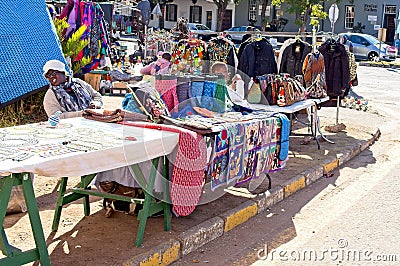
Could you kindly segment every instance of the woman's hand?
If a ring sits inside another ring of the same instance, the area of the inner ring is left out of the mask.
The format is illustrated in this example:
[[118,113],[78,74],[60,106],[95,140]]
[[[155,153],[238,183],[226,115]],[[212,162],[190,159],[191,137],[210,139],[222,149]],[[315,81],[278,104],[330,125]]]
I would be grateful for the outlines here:
[[232,90],[236,91],[236,84],[238,80],[242,80],[241,76],[239,74],[235,74],[233,78],[232,79],[232,84],[231,86]]

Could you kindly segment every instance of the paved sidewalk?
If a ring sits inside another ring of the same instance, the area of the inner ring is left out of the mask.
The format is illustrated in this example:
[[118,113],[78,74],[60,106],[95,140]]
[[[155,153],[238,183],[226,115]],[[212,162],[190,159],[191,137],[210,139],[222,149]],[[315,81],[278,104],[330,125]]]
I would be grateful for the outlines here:
[[[302,145],[303,137],[290,137],[290,157],[286,167],[282,171],[271,174],[272,182],[272,190],[267,190],[268,181],[264,180],[254,191],[249,191],[248,185],[227,189],[227,193],[217,200],[200,206],[188,217],[172,217],[172,230],[168,232],[163,231],[163,217],[150,218],[147,224],[142,247],[136,248],[134,244],[138,223],[135,216],[129,216],[122,213],[115,213],[112,218],[105,218],[100,199],[91,199],[92,216],[84,217],[82,204],[73,203],[66,206],[62,214],[60,228],[57,233],[51,233],[51,225],[57,193],[57,184],[48,178],[46,186],[38,186],[35,179],[35,188],[45,235],[53,265],[167,265],[218,237],[229,232],[233,228],[301,189],[348,161],[373,144],[380,134],[377,124],[367,121],[377,121],[377,115],[371,111],[366,112],[340,108],[339,122],[347,126],[346,130],[336,133],[323,133],[336,144],[331,144],[321,139],[321,149],[318,150],[315,141],[311,140],[307,145]],[[7,215],[5,227],[11,244],[28,249],[34,244],[26,229],[27,216],[23,214]],[[328,107],[320,109],[321,127],[335,123],[336,107]],[[115,97],[104,97],[108,107],[114,106],[122,99]],[[307,129],[301,123],[296,123],[293,130],[298,133],[306,133]],[[80,179],[76,178],[69,186],[75,185]],[[38,180],[46,180],[45,176]]]

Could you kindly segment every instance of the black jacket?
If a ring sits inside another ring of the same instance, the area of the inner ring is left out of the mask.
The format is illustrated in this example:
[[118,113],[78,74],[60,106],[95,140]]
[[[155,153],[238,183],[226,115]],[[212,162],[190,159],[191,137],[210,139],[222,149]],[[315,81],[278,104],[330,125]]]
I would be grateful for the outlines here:
[[[313,50],[312,49],[311,45],[302,41],[299,40],[287,46],[283,52],[279,70],[280,73],[286,73],[290,74],[291,77],[295,77],[297,75],[302,75],[302,69],[303,63],[308,53],[309,53]],[[296,47],[299,46],[299,53],[296,53]]]
[[318,50],[324,57],[325,66],[325,70],[327,89],[327,94],[330,96],[341,96],[348,86],[350,79],[350,74],[348,58],[345,46],[339,43],[333,42],[332,43],[328,40],[320,46]]
[[253,41],[246,45],[239,61],[239,68],[243,73],[252,78],[266,74],[277,74],[277,66],[274,51],[271,44],[267,40],[263,39],[259,41]]

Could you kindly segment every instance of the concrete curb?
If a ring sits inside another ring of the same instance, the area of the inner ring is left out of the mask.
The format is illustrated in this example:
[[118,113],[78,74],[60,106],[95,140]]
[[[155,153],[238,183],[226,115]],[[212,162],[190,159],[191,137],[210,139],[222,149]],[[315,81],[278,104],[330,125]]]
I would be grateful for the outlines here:
[[233,209],[222,214],[218,217],[214,217],[180,234],[177,240],[171,240],[156,247],[151,251],[123,264],[126,265],[168,265],[195,250],[228,232],[239,225],[245,222],[255,215],[262,213],[270,207],[309,185],[321,178],[326,174],[338,168],[359,154],[370,146],[380,137],[381,133],[378,127],[373,135],[371,133],[371,138],[367,140],[361,141],[352,146],[346,147],[344,151],[335,158],[330,158],[324,161],[318,166],[309,169],[292,178],[283,184],[258,195],[254,198],[243,203]]
[[134,266],[138,265],[142,266],[163,265],[169,265],[181,258],[181,254],[180,249],[181,245],[179,241],[175,240],[169,240],[169,242],[163,243],[157,246],[153,247],[150,251],[135,257],[128,261],[123,264],[125,266]]
[[181,253],[183,256],[188,254],[193,251],[202,246],[223,235],[224,231],[224,220],[219,217],[214,217],[182,233],[178,238],[181,244]]

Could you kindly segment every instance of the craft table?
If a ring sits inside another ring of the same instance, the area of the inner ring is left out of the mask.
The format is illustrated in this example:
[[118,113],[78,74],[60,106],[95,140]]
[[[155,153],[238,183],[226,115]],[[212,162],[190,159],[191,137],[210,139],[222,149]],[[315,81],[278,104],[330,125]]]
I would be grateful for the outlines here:
[[324,98],[316,99],[307,99],[302,101],[296,102],[289,106],[268,105],[262,104],[250,104],[251,108],[255,110],[265,110],[273,112],[277,112],[287,114],[289,114],[289,118],[292,124],[293,118],[292,120],[293,114],[299,111],[310,108],[311,112],[310,119],[310,123],[305,123],[298,121],[309,127],[312,136],[315,140],[317,144],[319,151],[320,145],[317,135],[317,131],[323,139],[330,143],[334,143],[334,142],[326,138],[322,133],[320,129],[319,122],[319,118],[317,114],[318,105],[324,102],[329,101],[329,97]]
[[[50,265],[50,262],[31,179],[29,173],[47,176],[62,177],[53,223],[52,230],[57,230],[61,214],[62,206],[83,197],[85,215],[90,215],[89,202],[89,195],[94,195],[114,199],[143,203],[143,208],[138,214],[139,226],[136,239],[136,245],[141,246],[147,218],[158,211],[164,211],[164,230],[170,230],[171,213],[169,204],[160,201],[156,202],[152,195],[156,170],[154,166],[147,181],[137,164],[150,159],[155,167],[161,159],[173,151],[178,142],[179,137],[177,133],[98,122],[81,118],[63,119],[56,128],[51,128],[45,123],[41,123],[0,129],[0,176],[4,176],[0,180],[0,223],[3,224],[12,187],[22,184],[25,199],[36,246],[35,249],[23,252],[8,243],[4,227],[1,228],[0,249],[7,257],[0,260],[0,265],[10,265],[23,264],[40,259],[41,265]],[[136,199],[90,190],[89,185],[95,173],[125,166],[131,166],[137,178],[145,193],[145,199]],[[66,195],[66,187],[68,176],[81,176],[81,184]],[[57,152],[53,147],[58,147]],[[53,154],[48,151],[53,149]]]

